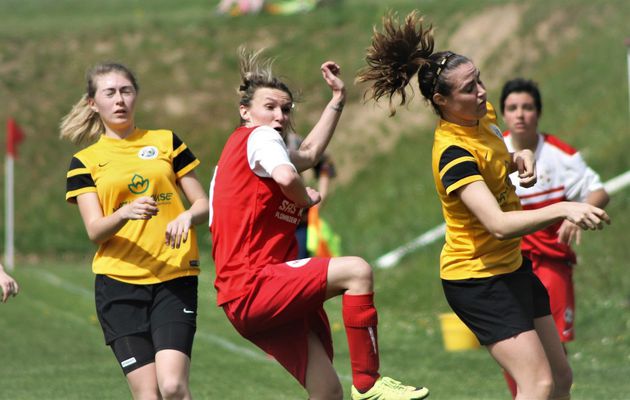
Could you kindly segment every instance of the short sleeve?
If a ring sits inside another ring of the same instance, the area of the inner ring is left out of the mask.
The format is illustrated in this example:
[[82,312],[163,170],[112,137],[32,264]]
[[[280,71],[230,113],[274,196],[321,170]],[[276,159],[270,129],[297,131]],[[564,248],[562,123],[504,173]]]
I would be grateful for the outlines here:
[[172,133],[173,150],[172,157],[173,168],[177,178],[180,178],[191,171],[201,163],[194,155],[184,142],[174,133]]
[[483,180],[478,168],[477,162],[473,155],[466,149],[456,146],[450,146],[441,154],[439,165],[439,174],[443,187],[448,195],[459,188],[464,186],[474,181]]
[[80,159],[76,157],[73,157],[70,163],[67,174],[66,183],[66,201],[73,203],[76,203],[76,197],[81,194],[92,192],[96,193],[97,191],[96,186],[90,171]]
[[247,156],[249,165],[253,172],[260,177],[269,178],[273,170],[280,165],[289,165],[295,170],[295,166],[291,163],[286,145],[278,132],[271,127],[263,126],[257,128],[250,134],[247,144]]
[[564,185],[565,183],[565,195],[569,201],[585,201],[589,193],[602,188],[604,188],[599,175],[586,164],[578,151],[570,157],[564,171],[565,173]]

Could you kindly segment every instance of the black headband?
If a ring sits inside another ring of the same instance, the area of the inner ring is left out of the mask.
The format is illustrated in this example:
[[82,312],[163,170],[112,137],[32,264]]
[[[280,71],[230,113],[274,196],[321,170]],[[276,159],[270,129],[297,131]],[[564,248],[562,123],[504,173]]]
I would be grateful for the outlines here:
[[437,86],[438,80],[438,79],[443,70],[447,63],[450,57],[454,55],[456,53],[448,52],[447,53],[439,63],[437,63],[437,67],[435,75],[433,81],[433,87],[432,91],[434,94]]

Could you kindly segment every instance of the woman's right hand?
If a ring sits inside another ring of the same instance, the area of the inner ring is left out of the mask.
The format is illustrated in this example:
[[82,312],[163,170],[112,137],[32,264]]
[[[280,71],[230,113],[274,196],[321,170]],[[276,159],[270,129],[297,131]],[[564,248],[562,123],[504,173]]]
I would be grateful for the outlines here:
[[603,228],[603,222],[610,224],[610,218],[604,210],[586,203],[570,202],[565,202],[565,211],[566,213],[565,218],[578,226],[584,230],[599,230]]
[[311,207],[319,203],[322,199],[320,193],[316,190],[312,188],[307,186],[305,189],[310,200],[310,204],[309,207]]
[[151,197],[143,196],[126,205],[121,208],[121,217],[126,220],[149,220],[158,213],[157,202]]

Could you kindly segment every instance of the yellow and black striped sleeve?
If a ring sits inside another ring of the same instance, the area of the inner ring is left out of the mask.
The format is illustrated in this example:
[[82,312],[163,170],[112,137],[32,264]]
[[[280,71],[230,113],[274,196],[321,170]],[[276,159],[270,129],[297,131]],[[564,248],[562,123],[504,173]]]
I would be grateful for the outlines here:
[[441,154],[439,165],[439,176],[446,193],[450,194],[457,189],[470,183],[476,181],[483,179],[479,171],[476,159],[468,150],[457,146],[450,146]]
[[173,168],[177,177],[180,178],[194,169],[200,162],[194,155],[184,142],[173,132],[173,156],[172,154],[173,162]]
[[66,201],[73,203],[76,203],[76,197],[81,194],[91,192],[96,192],[96,186],[90,171],[83,163],[82,161],[75,157],[73,157],[70,164],[67,174],[66,189]]

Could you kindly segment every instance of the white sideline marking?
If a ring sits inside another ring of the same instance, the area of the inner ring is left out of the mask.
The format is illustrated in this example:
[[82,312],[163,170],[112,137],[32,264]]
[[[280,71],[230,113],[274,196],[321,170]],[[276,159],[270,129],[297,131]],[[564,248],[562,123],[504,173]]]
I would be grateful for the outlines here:
[[[446,225],[444,223],[426,232],[415,239],[377,258],[374,263],[377,268],[386,269],[396,266],[404,256],[419,248],[430,244],[440,238],[444,237]],[[630,185],[630,170],[604,183],[605,190],[611,195]]]
[[225,349],[234,353],[240,354],[253,359],[260,361],[273,361],[273,359],[266,356],[264,353],[255,351],[245,347],[240,346],[229,341],[223,338],[209,333],[203,332],[197,332],[194,338],[199,338],[211,343],[216,344]]
[[[213,334],[197,331],[196,336],[204,340],[215,344],[230,352],[240,354],[253,359],[259,360],[270,361],[265,355],[251,350],[233,343],[228,340]],[[93,292],[80,286],[66,282],[58,276],[48,271],[37,269],[33,270],[41,278],[53,285],[69,292],[86,298],[93,299]],[[78,317],[74,316],[70,313],[64,312],[64,316],[75,321],[87,322]],[[38,301],[40,307],[46,304]],[[61,312],[57,308],[54,312]]]
[[400,247],[378,258],[375,262],[376,267],[383,269],[390,268],[398,264],[401,258],[407,254],[419,248],[427,245],[444,236],[446,229],[445,222],[439,225],[421,235],[415,239]]
[[630,184],[630,170],[604,183],[604,187],[609,194],[613,194],[617,192]]
[[[194,337],[217,345],[227,351],[238,354],[257,361],[271,362],[274,361],[272,358],[268,357],[261,351],[255,351],[245,347],[236,344],[222,337],[206,332],[202,332],[198,330]],[[63,281],[63,279],[47,271],[38,269],[34,269],[35,273],[51,284],[72,293],[81,295],[82,297],[93,298],[93,293],[85,288]],[[47,308],[63,314],[66,318],[78,323],[89,324],[89,321],[80,318],[73,314],[53,308],[41,301],[30,298],[38,307]],[[352,378],[348,375],[338,374],[339,378],[345,382],[351,382]]]

